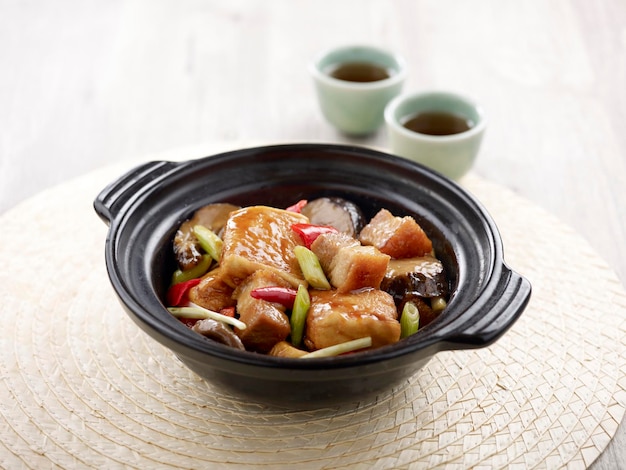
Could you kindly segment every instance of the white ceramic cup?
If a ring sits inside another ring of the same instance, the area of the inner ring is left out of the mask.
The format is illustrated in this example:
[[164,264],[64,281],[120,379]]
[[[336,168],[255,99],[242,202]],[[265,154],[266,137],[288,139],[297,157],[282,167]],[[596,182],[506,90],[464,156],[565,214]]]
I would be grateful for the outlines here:
[[[351,45],[332,49],[321,54],[310,66],[310,72],[313,78],[320,108],[327,121],[345,134],[358,136],[373,133],[384,123],[384,110],[389,101],[400,93],[407,74],[405,62],[400,56],[376,47],[365,45]],[[345,63],[368,63],[381,67],[389,72],[389,77],[381,80],[366,82],[357,82],[334,78],[330,73],[333,68]]]
[[[392,100],[385,109],[385,119],[391,153],[413,160],[439,172],[448,177],[457,180],[467,173],[473,165],[478,154],[487,122],[486,117],[481,107],[470,99],[459,94],[442,91],[425,92],[400,95]],[[437,112],[448,113],[461,117],[470,123],[470,129],[459,133],[443,135],[434,135],[416,132],[403,126],[414,115],[426,112]]]

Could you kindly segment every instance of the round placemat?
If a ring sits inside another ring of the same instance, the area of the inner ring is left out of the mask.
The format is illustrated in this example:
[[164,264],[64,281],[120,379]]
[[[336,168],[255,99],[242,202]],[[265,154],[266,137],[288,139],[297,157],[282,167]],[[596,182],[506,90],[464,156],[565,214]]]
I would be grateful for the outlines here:
[[103,169],[37,195],[0,216],[0,313],[0,467],[5,468],[297,468],[301,469],[350,468],[543,468],[589,465],[608,444],[624,414],[626,403],[626,294],[615,275],[582,238],[552,216],[500,186],[470,174],[462,184],[483,202],[502,231],[506,262],[533,282],[533,298],[519,321],[495,345],[479,350],[438,353],[418,374],[376,400],[312,411],[284,411],[249,403],[223,393],[188,370],[176,357],[141,331],[124,313],[108,283],[103,256],[107,228],[93,212],[92,200],[103,187],[130,167],[128,163]]

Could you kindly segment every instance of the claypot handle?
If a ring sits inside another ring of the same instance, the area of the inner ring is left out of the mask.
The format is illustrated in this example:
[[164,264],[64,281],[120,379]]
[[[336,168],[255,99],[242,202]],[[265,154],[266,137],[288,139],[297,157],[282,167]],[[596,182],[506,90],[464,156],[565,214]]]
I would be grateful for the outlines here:
[[472,320],[459,327],[459,332],[446,339],[448,349],[455,349],[487,346],[495,341],[500,337],[515,323],[526,307],[530,299],[532,288],[530,282],[524,277],[504,265],[501,274],[489,297],[482,303],[473,306],[472,310],[480,310],[473,313],[468,313]]
[[108,225],[116,216],[124,205],[133,199],[138,195],[154,181],[167,174],[174,168],[178,166],[177,163],[165,161],[152,161],[133,168],[119,178],[108,185],[99,193],[94,202],[94,209],[103,221]]

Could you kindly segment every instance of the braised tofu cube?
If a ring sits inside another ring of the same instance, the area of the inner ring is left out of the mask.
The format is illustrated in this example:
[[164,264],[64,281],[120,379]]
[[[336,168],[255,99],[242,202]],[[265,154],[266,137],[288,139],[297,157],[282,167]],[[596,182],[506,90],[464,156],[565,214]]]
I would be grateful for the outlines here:
[[432,253],[432,243],[428,236],[414,219],[410,216],[400,217],[395,216],[385,209],[381,209],[376,215],[362,230],[359,237],[361,242],[365,245],[371,245],[376,247],[383,253],[387,254],[393,258],[408,258],[427,255]]
[[272,347],[268,354],[268,355],[276,357],[287,357],[296,358],[301,357],[307,353],[307,352],[297,348],[285,341],[281,341]]
[[390,257],[372,246],[362,246],[359,241],[347,235],[340,233],[329,233],[320,235],[311,246],[311,250],[318,256],[321,265],[327,275],[332,286],[342,293],[365,288],[378,288],[386,272]]
[[301,214],[264,206],[253,206],[234,211],[230,216],[226,224],[223,236],[223,244],[220,265],[223,270],[225,283],[235,287],[254,272],[263,269],[272,271],[288,282],[291,286],[296,287],[303,282],[303,276],[294,252],[295,246],[301,244],[298,235],[292,231],[291,226],[297,223],[307,223],[308,219]]
[[237,310],[240,320],[247,325],[245,329],[239,329],[235,328],[235,332],[244,344],[247,350],[266,353],[277,343],[286,339],[291,331],[289,319],[285,313],[285,307],[279,304],[253,298],[250,293],[257,288],[271,286],[289,287],[291,285],[274,271],[270,270],[258,270],[245,279],[235,291],[233,295],[237,300]]
[[311,350],[315,350],[352,340],[370,336],[372,340],[372,348],[394,343],[400,339],[400,324],[397,318],[397,311],[392,297],[385,292],[375,289],[369,289],[361,291],[344,294],[334,291],[311,291],[311,305],[307,315],[305,345]]
[[218,267],[204,275],[199,284],[190,289],[189,294],[189,300],[194,303],[207,309],[219,312],[223,308],[235,306],[237,302],[232,298],[233,288],[224,282],[222,274],[222,269]]

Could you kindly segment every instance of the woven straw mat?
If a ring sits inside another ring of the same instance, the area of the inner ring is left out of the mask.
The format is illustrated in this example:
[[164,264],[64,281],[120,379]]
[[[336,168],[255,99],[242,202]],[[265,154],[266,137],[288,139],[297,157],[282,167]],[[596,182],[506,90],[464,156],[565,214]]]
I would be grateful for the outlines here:
[[512,329],[488,349],[439,353],[416,375],[378,399],[330,409],[282,412],[225,395],[187,369],[175,356],[144,333],[125,315],[108,282],[103,256],[107,228],[93,211],[92,202],[98,191],[129,168],[129,163],[104,169],[39,194],[1,216],[0,252],[3,268],[0,274],[0,467],[9,469],[22,468],[186,468],[322,469],[331,468],[581,468],[593,462],[615,434],[626,405],[626,295],[617,278],[581,237],[545,212],[500,186],[470,175],[462,183],[483,202],[496,221],[504,239],[506,262],[533,282],[533,297],[526,311]]

